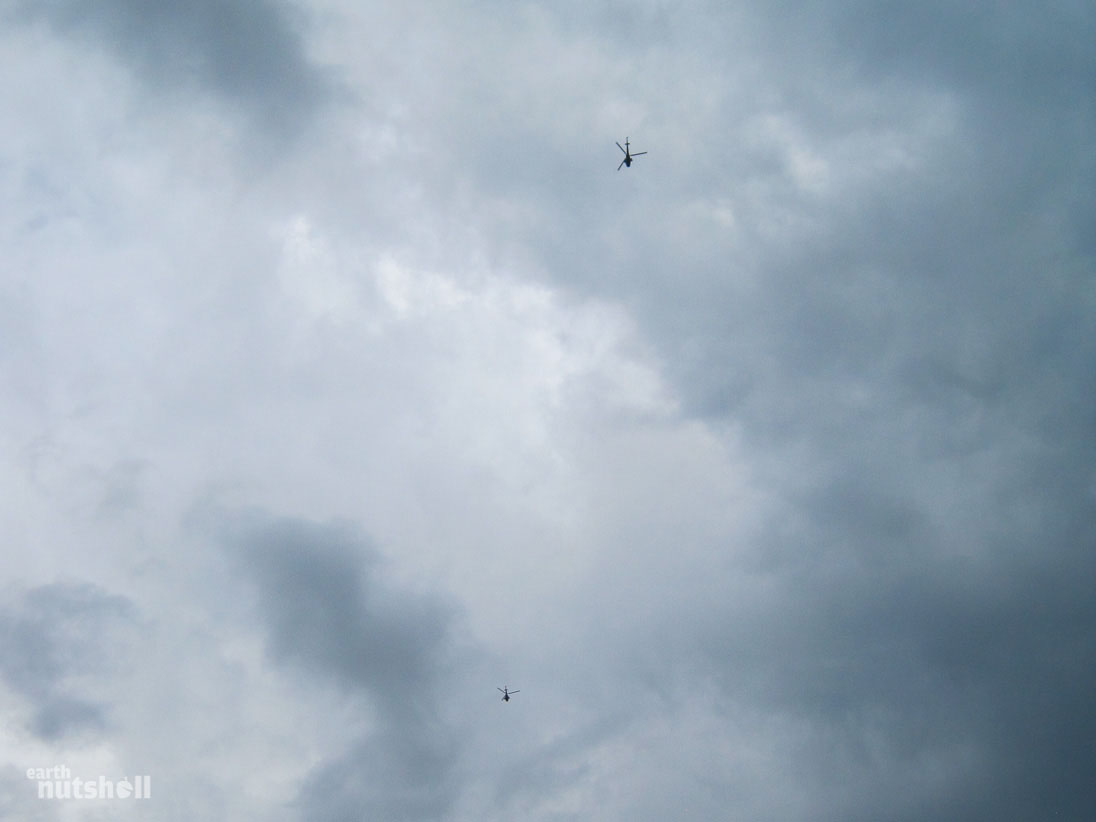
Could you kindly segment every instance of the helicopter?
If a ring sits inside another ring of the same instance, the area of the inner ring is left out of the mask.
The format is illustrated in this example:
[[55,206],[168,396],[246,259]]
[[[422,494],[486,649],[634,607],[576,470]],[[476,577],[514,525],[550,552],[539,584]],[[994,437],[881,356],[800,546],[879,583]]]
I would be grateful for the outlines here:
[[617,142],[616,144],[625,155],[625,156],[617,170],[619,171],[622,166],[630,166],[635,157],[648,153],[646,151],[633,153],[630,152],[630,144],[628,139],[626,136],[626,141],[623,147]]
[[502,701],[507,702],[509,701],[512,694],[520,693],[520,690],[510,691],[505,687],[501,688],[496,688],[503,694]]

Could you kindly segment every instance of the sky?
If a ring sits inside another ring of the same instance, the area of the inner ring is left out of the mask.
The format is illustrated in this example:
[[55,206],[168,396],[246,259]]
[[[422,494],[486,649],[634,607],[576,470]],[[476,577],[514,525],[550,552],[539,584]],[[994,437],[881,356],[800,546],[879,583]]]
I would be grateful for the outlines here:
[[[0,7],[0,720],[0,818],[26,820],[513,820],[769,820],[784,822],[1090,820],[1096,816],[1096,53],[1096,11],[1090,2],[943,3],[620,1],[359,3],[355,0],[2,0]],[[41,800],[31,770],[58,766],[87,781],[150,776],[150,798]],[[618,171],[623,140],[645,155]]]

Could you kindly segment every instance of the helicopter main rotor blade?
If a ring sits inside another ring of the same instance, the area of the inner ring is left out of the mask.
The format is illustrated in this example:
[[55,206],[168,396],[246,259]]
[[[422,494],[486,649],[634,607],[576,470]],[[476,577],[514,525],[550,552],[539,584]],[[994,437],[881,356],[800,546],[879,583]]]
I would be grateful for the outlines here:
[[635,152],[631,154],[632,158],[648,153],[645,151],[643,152]]
[[618,165],[618,169],[617,170],[619,171],[626,161],[622,160],[620,165]]
[[620,146],[619,142],[614,143],[618,146],[618,148],[627,155],[627,151],[622,147]]

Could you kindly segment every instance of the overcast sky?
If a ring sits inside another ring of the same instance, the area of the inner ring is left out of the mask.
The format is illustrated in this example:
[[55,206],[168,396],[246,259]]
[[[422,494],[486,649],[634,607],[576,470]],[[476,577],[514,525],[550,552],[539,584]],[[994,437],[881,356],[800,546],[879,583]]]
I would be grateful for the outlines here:
[[[486,820],[922,822],[1096,819],[1096,11],[1091,2],[501,2],[310,0],[2,0],[0,25],[0,817],[25,820]],[[151,800],[44,802],[25,771],[57,764],[84,778],[150,775]],[[645,155],[617,172],[624,138]],[[497,686],[522,691],[503,705]]]

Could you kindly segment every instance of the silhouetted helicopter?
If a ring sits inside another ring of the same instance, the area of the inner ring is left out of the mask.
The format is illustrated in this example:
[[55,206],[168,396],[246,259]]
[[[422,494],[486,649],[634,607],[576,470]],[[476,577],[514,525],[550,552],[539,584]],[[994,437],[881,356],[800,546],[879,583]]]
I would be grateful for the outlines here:
[[621,167],[626,166],[630,167],[630,165],[635,157],[648,153],[646,151],[642,152],[632,153],[630,151],[630,144],[627,137],[624,147],[620,146],[619,141],[615,144],[624,152],[625,156],[617,170],[619,171]]
[[503,693],[502,701],[507,702],[509,701],[512,694],[520,693],[520,690],[510,691],[505,687],[496,689]]

